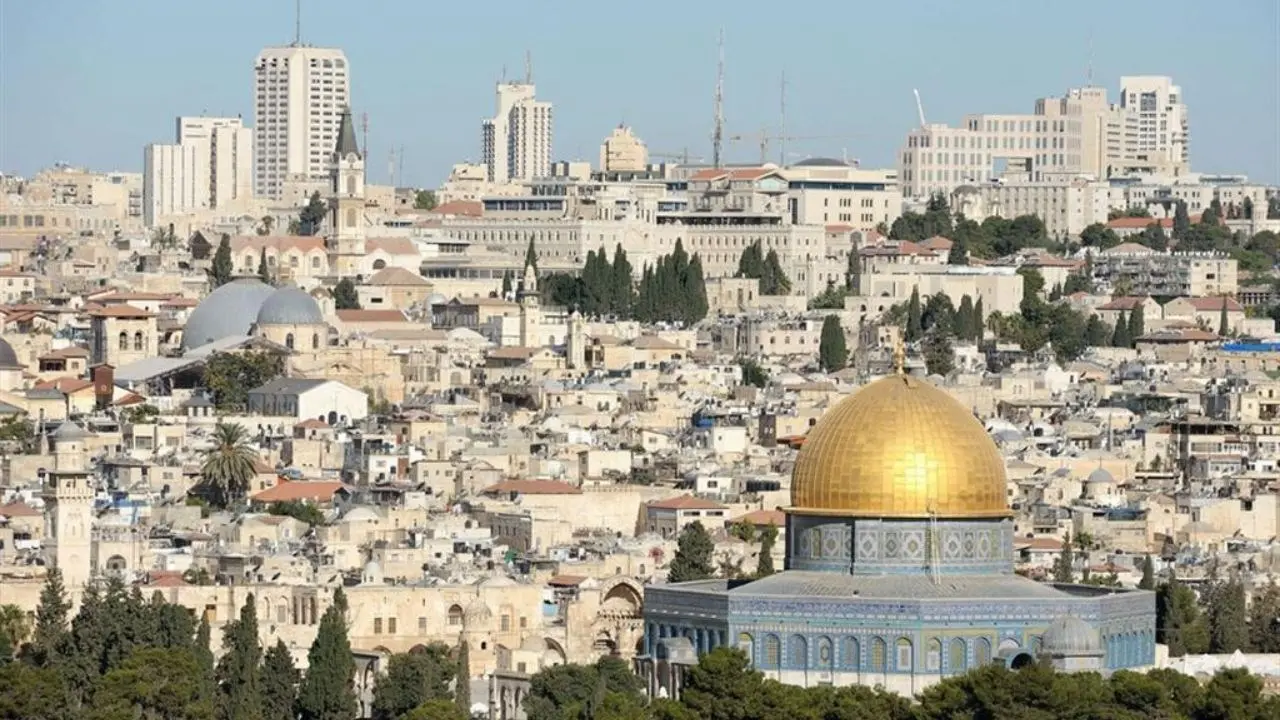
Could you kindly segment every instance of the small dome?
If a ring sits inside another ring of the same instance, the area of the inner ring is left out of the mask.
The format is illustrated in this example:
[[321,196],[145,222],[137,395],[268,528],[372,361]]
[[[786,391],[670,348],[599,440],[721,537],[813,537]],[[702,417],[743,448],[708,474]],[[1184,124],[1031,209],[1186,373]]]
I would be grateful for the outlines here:
[[0,339],[0,369],[19,369],[24,367],[18,360],[15,350],[7,341]]
[[1086,480],[1086,483],[1093,484],[1114,484],[1115,480],[1112,474],[1104,468],[1099,467],[1090,473]]
[[251,325],[262,305],[275,291],[272,287],[254,278],[245,278],[226,283],[216,289],[200,302],[187,319],[183,332],[182,349],[187,350],[230,337],[249,335]]
[[473,626],[478,624],[482,624],[492,619],[493,615],[492,611],[486,603],[480,597],[476,597],[464,610],[464,624]]
[[517,583],[509,577],[503,575],[498,576],[492,576],[484,579],[477,584],[482,588],[498,588],[515,586]]
[[1092,625],[1073,615],[1057,617],[1050,625],[1042,636],[1041,649],[1042,653],[1050,656],[1073,657],[1104,656],[1104,650],[1099,632]]
[[275,291],[265,300],[256,316],[256,324],[261,325],[304,325],[324,323],[323,315],[316,300],[305,292],[295,287],[284,287]]
[[839,159],[822,157],[811,157],[796,163],[791,167],[849,167],[850,163]]
[[82,441],[89,437],[88,433],[80,426],[76,423],[71,421],[63,421],[52,435],[53,440],[57,443]]
[[426,305],[430,307],[440,304],[448,303],[448,298],[443,294],[436,292],[432,292],[427,298]]

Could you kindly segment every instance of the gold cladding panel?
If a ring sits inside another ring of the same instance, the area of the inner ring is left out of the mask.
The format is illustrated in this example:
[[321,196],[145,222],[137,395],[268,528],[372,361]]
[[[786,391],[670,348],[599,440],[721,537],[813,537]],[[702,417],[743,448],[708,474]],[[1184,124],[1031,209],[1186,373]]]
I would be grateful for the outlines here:
[[795,464],[792,481],[792,504],[795,509],[835,515],[890,517],[919,517],[933,514],[945,518],[1009,516],[1004,461],[980,422],[949,394],[917,378],[898,375],[878,380],[844,400],[823,416],[808,434]]

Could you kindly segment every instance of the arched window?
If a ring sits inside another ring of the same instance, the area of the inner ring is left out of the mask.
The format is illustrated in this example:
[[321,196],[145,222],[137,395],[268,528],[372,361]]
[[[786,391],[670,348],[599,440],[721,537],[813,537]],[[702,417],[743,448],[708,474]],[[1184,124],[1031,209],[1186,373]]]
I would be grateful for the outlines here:
[[779,638],[775,635],[770,634],[764,638],[763,667],[773,669],[778,668],[780,663],[781,648]]
[[352,175],[347,177],[347,186],[346,190],[347,194],[353,196],[357,194],[357,181],[356,176]]
[[319,269],[321,264],[320,255],[313,255],[311,258],[311,267],[314,269]]
[[294,337],[293,333],[288,333],[285,338],[285,346],[289,349],[294,349]]
[[805,637],[798,635],[792,635],[789,642],[790,648],[790,664],[793,669],[807,669],[808,665],[808,644]]
[[954,674],[960,674],[966,671],[967,667],[967,650],[964,639],[960,638],[955,638],[950,641],[948,664],[948,671]]
[[313,333],[313,349],[319,349],[320,345],[320,339],[318,333]]
[[895,644],[896,654],[895,659],[896,661],[895,666],[898,671],[909,671],[913,670],[913,649],[912,642],[907,638],[903,637],[898,639]]
[[939,671],[941,667],[942,649],[941,641],[937,638],[932,638],[927,642],[926,651],[926,670],[935,672]]
[[379,258],[374,261],[372,265],[373,269],[378,270],[385,269],[387,262],[383,259]]
[[871,640],[870,659],[871,671],[881,673],[885,672],[887,650],[886,643],[883,638],[877,637]]
[[461,626],[463,619],[463,610],[460,605],[454,604],[448,609],[448,626]]
[[830,638],[826,637],[819,637],[817,644],[817,668],[825,670],[830,670],[833,664],[833,644]]
[[860,649],[860,644],[857,638],[853,637],[845,637],[842,643],[841,654],[841,663],[843,668],[850,670],[858,670],[861,664]]
[[139,331],[135,332],[134,339],[134,351],[140,351],[144,350],[144,337],[143,332]]
[[979,666],[985,665],[991,662],[991,641],[987,638],[980,638],[976,641],[975,652],[975,664]]
[[128,350],[129,346],[129,338],[128,333],[123,331],[119,333],[118,340],[118,346],[119,350]]

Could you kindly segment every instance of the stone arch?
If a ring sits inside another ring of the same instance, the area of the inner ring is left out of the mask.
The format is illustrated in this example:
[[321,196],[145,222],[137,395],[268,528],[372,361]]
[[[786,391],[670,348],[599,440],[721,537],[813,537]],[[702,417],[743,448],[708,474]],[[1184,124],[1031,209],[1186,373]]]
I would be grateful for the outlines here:
[[409,653],[412,654],[421,654],[427,652],[426,646],[420,643],[410,648]]
[[804,636],[796,634],[791,636],[788,643],[788,664],[794,669],[806,670],[809,666],[809,645],[808,641]]
[[848,636],[843,639],[841,651],[841,664],[843,668],[856,671],[860,669],[861,663],[861,644],[857,638],[852,636]]
[[943,646],[941,639],[934,637],[927,640],[925,648],[925,670],[931,672],[937,672],[941,670]]
[[871,639],[870,650],[870,670],[873,672],[882,673],[886,671],[887,665],[887,644],[884,638],[878,636]]
[[377,646],[373,648],[373,652],[386,656],[390,656],[394,653],[384,646]]
[[607,588],[602,596],[601,609],[601,614],[619,615],[627,617],[640,617],[643,612],[643,591],[637,582],[629,578],[616,578]]
[[762,666],[771,669],[776,669],[780,667],[781,663],[781,643],[779,637],[774,634],[767,634],[764,639],[763,645]]
[[914,670],[914,647],[911,639],[904,637],[899,637],[895,642],[894,668],[899,672],[910,672]]
[[447,612],[447,621],[449,626],[454,627],[459,627],[463,624],[464,610],[460,605],[455,603],[456,604],[451,605]]
[[952,639],[949,644],[948,659],[948,671],[955,674],[961,674],[967,670],[968,660],[967,646],[965,640],[957,637]]
[[603,655],[618,655],[618,646],[611,634],[606,630],[600,630],[596,635],[592,645],[593,652]]
[[106,569],[111,572],[125,572],[128,568],[128,562],[124,557],[118,554],[116,554],[109,557],[106,562]]
[[567,654],[564,649],[556,640],[549,638],[544,638],[545,649],[542,657],[543,661],[543,667],[548,667],[567,663]]
[[992,648],[990,638],[982,637],[976,640],[975,645],[975,664],[979,666],[989,664],[992,658]]

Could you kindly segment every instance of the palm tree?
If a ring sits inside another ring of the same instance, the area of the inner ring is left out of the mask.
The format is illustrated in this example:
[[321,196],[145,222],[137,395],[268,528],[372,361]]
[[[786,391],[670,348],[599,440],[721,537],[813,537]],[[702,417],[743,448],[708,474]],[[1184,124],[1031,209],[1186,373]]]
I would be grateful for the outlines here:
[[242,499],[249,489],[249,483],[255,472],[255,465],[258,455],[250,443],[249,436],[242,425],[219,422],[214,429],[214,447],[207,451],[201,468],[202,482],[212,492],[215,505],[225,507],[233,501]]

